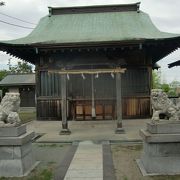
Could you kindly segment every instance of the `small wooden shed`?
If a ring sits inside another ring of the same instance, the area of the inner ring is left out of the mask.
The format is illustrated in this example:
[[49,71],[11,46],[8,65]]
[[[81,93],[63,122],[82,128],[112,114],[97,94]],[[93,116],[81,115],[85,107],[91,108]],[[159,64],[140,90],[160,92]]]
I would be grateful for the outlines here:
[[21,102],[20,107],[35,107],[35,74],[8,74],[5,78],[0,81],[0,86],[7,87],[9,92],[19,92],[20,94]]

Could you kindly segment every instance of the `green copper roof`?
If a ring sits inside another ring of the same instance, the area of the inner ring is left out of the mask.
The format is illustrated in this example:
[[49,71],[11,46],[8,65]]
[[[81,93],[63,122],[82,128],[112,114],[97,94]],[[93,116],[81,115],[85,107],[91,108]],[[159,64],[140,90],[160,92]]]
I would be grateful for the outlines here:
[[167,38],[180,37],[180,35],[162,32],[157,29],[152,22],[150,18],[146,13],[139,11],[123,11],[119,12],[106,12],[82,13],[71,13],[54,15],[43,17],[40,21],[36,28],[26,37],[15,40],[2,42],[1,43],[22,45],[41,44],[55,44],[78,43],[90,43],[107,42],[132,41],[141,40],[162,39]]

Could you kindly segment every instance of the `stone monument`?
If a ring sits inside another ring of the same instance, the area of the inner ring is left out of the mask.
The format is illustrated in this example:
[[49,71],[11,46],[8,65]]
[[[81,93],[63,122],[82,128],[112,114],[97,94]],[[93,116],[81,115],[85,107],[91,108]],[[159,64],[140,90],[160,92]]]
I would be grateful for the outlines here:
[[26,132],[26,125],[21,125],[21,121],[19,117],[18,112],[20,105],[20,97],[19,93],[6,93],[6,94],[2,100],[0,106],[0,176],[7,177],[17,177],[24,176],[34,168],[37,163],[35,163],[32,152],[32,145],[31,141],[34,136],[34,132]]
[[[143,140],[143,153],[141,157],[137,162],[141,171],[143,175],[163,175],[180,174],[180,107],[178,104],[176,105],[171,102],[163,91],[159,89],[154,89],[151,93],[151,100],[153,111],[152,121],[147,123],[147,130],[140,130],[140,135]],[[159,117],[162,112],[166,115],[166,119],[163,120]]]

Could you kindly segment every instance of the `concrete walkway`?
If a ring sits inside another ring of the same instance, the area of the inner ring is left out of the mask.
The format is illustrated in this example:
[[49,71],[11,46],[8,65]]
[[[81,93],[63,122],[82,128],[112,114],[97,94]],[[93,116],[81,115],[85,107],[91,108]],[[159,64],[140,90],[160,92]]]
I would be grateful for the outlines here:
[[[139,129],[146,128],[146,123],[151,120],[147,119],[143,119],[139,120],[123,120],[123,127],[125,131],[125,134],[115,134],[116,125],[116,121],[73,121],[69,122],[69,127],[72,133],[69,135],[59,135],[61,128],[61,121],[34,121],[27,124],[27,131],[32,130],[36,132],[35,133],[43,135],[35,142],[43,142],[41,143],[49,142],[53,143],[58,142],[62,143],[63,142],[75,143],[79,142],[78,148],[76,145],[77,150],[74,151],[74,153],[71,153],[71,157],[66,164],[66,166],[62,165],[58,173],[63,177],[57,179],[74,180],[110,180],[108,179],[114,180],[115,178],[112,158],[110,146],[107,144],[100,144],[106,142],[111,143],[121,141],[141,141],[139,134]],[[65,160],[67,161],[67,157]]]
[[44,135],[35,142],[64,142],[85,141],[89,140],[96,141],[130,141],[141,140],[141,138],[139,135],[139,129],[146,128],[146,123],[151,120],[147,119],[139,119],[141,120],[135,119],[137,120],[123,120],[123,127],[125,131],[125,134],[115,134],[116,125],[116,121],[70,121],[69,123],[69,127],[72,133],[69,135],[59,135],[59,133],[61,129],[61,121],[33,121],[27,124],[28,131],[29,130],[30,130],[34,131],[39,134],[43,134]]
[[90,141],[85,141],[80,143],[70,165],[66,174],[64,180],[103,180],[103,164],[102,145],[100,144],[95,144]]

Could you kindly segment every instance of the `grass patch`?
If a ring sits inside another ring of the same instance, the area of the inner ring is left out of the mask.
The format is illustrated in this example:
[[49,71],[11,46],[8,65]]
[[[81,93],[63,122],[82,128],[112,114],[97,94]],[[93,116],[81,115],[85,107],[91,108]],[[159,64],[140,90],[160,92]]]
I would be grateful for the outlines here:
[[121,151],[125,151],[123,152],[130,151],[141,151],[142,149],[142,145],[140,144],[138,145],[117,145],[114,149],[116,152]]
[[127,180],[129,179],[125,176],[124,178],[123,176],[123,180]]
[[23,178],[18,177],[14,177],[8,178],[4,177],[0,177],[0,180],[52,180],[53,178],[53,172],[52,168],[45,168],[47,169],[43,169],[40,171],[35,171],[37,170],[32,171],[31,175],[28,177],[29,176],[25,177],[21,177]]
[[53,176],[52,169],[43,169],[42,171],[35,175],[28,178],[26,179],[29,180],[52,180]]
[[6,180],[6,178],[4,177],[0,177],[0,180]]
[[24,124],[31,121],[36,119],[36,113],[34,112],[19,112],[19,116],[21,120],[22,124]]
[[140,151],[142,149],[142,145],[135,145],[133,146],[127,146],[126,148],[133,151]]
[[171,176],[161,176],[151,177],[155,180],[180,180],[180,176],[178,175],[173,175]]

